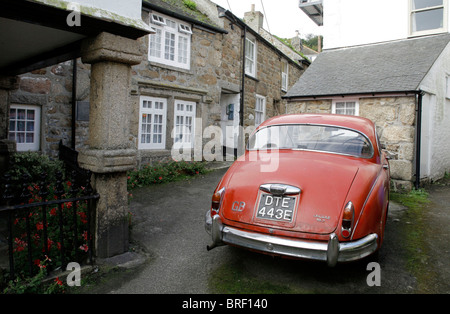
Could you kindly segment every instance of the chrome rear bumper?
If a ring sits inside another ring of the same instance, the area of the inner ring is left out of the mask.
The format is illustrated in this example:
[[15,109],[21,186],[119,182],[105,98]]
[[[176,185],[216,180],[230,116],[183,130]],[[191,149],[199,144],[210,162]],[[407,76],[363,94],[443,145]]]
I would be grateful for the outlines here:
[[323,242],[299,239],[295,240],[264,234],[246,231],[223,225],[219,214],[211,218],[208,210],[206,215],[205,228],[208,233],[212,236],[212,244],[207,247],[208,251],[219,245],[229,244],[272,254],[292,257],[297,258],[325,261],[331,267],[335,266],[337,262],[347,262],[361,259],[375,252],[377,248],[377,234],[371,234],[359,240],[348,242],[339,242],[336,234],[332,233],[329,238],[328,242]]

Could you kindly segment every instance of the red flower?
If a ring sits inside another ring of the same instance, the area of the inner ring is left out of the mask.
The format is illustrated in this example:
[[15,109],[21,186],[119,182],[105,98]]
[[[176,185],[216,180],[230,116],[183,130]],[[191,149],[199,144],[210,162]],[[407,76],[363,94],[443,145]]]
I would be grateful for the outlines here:
[[160,180],[164,179],[160,176],[159,179]]
[[84,244],[80,246],[79,249],[84,251],[85,252],[89,251],[88,250],[88,246],[85,244]]
[[63,286],[63,282],[58,278],[60,277],[56,277],[54,281],[60,286]]
[[19,252],[24,251],[26,246],[27,246],[27,243],[24,241],[18,238],[15,238],[14,241],[16,245],[16,247],[12,250],[15,252]]
[[57,212],[56,208],[52,208],[51,212],[50,210],[50,215],[52,216],[56,216]]
[[76,213],[80,216],[80,221],[84,224],[88,223],[87,222],[87,217],[86,213],[82,212],[81,212]]
[[36,224],[36,228],[39,232],[39,230],[43,230],[43,222],[39,222]]

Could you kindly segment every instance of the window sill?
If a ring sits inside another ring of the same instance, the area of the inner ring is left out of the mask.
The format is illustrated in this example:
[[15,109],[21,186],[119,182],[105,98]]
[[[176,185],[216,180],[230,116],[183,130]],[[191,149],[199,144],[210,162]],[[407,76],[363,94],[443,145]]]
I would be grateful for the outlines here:
[[245,74],[245,77],[253,80],[257,82],[261,81],[259,80],[255,77],[251,75],[247,74]]
[[169,70],[180,72],[188,74],[194,74],[192,70],[187,68],[179,67],[162,63],[155,61],[147,60],[148,63],[152,66],[153,66],[166,69]]

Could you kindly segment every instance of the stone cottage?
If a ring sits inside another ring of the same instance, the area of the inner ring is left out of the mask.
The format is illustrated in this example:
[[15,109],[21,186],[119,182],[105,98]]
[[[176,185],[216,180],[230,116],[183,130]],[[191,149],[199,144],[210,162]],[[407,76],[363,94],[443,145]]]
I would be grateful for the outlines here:
[[286,109],[287,113],[327,113],[363,116],[372,120],[376,125],[380,141],[390,156],[390,167],[392,182],[395,188],[411,189],[414,183],[417,188],[421,180],[435,180],[443,177],[450,169],[450,148],[449,133],[450,117],[448,107],[450,103],[449,84],[450,62],[450,34],[443,34],[337,49],[331,49],[321,53],[308,69],[284,97],[288,101]]

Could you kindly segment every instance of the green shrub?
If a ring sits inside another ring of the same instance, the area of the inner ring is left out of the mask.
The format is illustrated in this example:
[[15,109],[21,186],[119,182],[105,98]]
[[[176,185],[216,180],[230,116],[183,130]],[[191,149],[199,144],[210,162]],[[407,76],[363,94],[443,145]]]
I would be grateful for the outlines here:
[[204,162],[193,162],[179,161],[181,162],[172,161],[170,162],[160,162],[150,165],[145,165],[139,170],[136,169],[128,172],[128,191],[130,191],[137,187],[141,187],[156,184],[166,183],[183,179],[197,175],[206,173],[206,168]]
[[62,161],[58,160],[52,160],[46,155],[41,154],[36,152],[24,152],[22,153],[17,153],[12,156],[12,162],[14,166],[13,168],[9,170],[9,174],[12,176],[13,180],[18,180],[20,181],[23,175],[29,175],[31,178],[31,182],[38,183],[41,179],[41,174],[45,172],[47,180],[55,180],[55,174],[59,171],[63,172],[63,165]]

